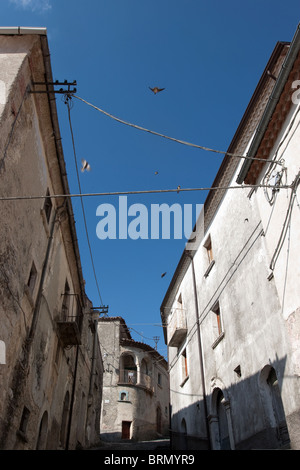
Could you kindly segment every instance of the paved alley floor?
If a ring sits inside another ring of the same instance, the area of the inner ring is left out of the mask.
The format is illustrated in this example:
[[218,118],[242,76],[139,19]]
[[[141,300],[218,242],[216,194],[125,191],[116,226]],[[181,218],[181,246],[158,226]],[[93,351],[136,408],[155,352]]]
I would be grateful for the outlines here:
[[93,450],[113,451],[114,450],[138,450],[165,451],[170,450],[170,439],[157,439],[159,440],[143,441],[138,442],[129,440],[118,442],[109,442],[101,441],[100,445],[92,449]]

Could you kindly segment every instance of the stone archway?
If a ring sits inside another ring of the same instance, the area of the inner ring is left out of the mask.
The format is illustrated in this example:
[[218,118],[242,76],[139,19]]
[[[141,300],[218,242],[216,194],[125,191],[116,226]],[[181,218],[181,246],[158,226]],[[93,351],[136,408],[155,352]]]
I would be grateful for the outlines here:
[[217,387],[213,390],[211,405],[212,413],[209,418],[210,421],[211,437],[212,442],[211,443],[214,450],[227,450],[234,449],[234,442],[232,424],[231,419],[230,406],[230,402],[221,388]]
[[290,441],[286,419],[285,413],[281,396],[281,393],[277,374],[274,368],[268,364],[261,371],[259,379],[259,383],[262,401],[265,413],[266,423],[266,427],[269,428],[271,433],[278,442],[278,447],[285,447],[289,445]]

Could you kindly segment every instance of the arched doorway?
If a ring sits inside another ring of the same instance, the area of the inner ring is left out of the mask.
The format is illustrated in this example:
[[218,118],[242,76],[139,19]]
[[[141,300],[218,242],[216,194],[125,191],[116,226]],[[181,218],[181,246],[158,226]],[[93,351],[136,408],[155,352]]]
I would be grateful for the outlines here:
[[[212,395],[212,414],[210,417],[210,421],[212,444],[214,450],[229,450],[234,448],[233,437],[231,426],[230,412],[229,401],[225,397],[221,389],[216,387]],[[229,421],[227,420],[229,415]]]
[[187,427],[185,419],[184,418],[181,420],[180,427],[180,434],[179,449],[177,450],[186,450],[188,449],[187,436]]
[[275,437],[278,441],[278,447],[288,446],[290,441],[286,420],[285,413],[281,396],[281,393],[277,375],[275,370],[271,365],[265,366],[261,372],[260,383],[263,393],[263,397],[262,397],[267,419]]

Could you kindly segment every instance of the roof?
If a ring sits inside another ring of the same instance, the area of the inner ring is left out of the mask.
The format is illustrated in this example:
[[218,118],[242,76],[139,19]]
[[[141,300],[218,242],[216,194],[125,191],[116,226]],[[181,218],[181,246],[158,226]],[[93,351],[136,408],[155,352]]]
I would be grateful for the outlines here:
[[126,334],[127,334],[129,339],[132,339],[130,332],[127,326],[125,321],[121,316],[117,316],[111,317],[106,316],[98,319],[98,323],[104,323],[111,322],[113,323],[118,322],[122,325],[125,330]]
[[167,362],[164,357],[160,355],[156,349],[145,343],[136,341],[132,338],[129,330],[124,319],[120,316],[108,317],[103,317],[99,318],[98,323],[107,323],[112,322],[110,323],[119,322],[123,326],[128,334],[128,338],[121,338],[119,343],[123,346],[126,346],[141,349],[148,352],[152,353],[154,357],[162,363],[167,368]]
[[0,27],[0,35],[19,35],[32,34],[43,35],[47,35],[47,28],[43,27],[23,27],[17,26],[19,27]]
[[[292,106],[292,94],[294,91],[292,87],[292,82],[300,78],[300,24],[298,24],[296,31],[283,65],[277,79],[273,90],[266,107],[262,118],[247,154],[248,156],[268,160],[270,156],[270,151],[274,144],[277,138],[283,123],[287,116]],[[237,183],[255,184],[259,175],[265,164],[265,162],[249,160],[245,160],[237,179]]]

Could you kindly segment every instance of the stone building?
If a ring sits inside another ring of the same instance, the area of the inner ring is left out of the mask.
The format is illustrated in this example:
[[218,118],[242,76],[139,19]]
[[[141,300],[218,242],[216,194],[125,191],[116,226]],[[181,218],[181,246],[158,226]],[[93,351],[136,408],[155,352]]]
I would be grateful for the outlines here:
[[59,129],[48,43],[45,29],[25,28],[0,28],[0,282],[0,337],[1,345],[0,368],[0,448],[8,450],[63,449],[86,448],[98,441],[103,369],[97,333],[97,317],[86,295],[77,241],[73,214]]
[[103,399],[101,421],[101,439],[111,441],[124,439],[147,440],[168,436],[169,424],[169,394],[167,364],[165,360],[155,349],[144,343],[133,340],[123,318],[119,317],[104,317],[99,320],[98,327],[99,337],[104,366],[103,387]]
[[300,289],[299,240],[300,226],[299,195],[300,141],[299,94],[300,76],[300,37],[299,26],[291,43],[277,43],[220,167],[212,186],[230,189],[210,190],[196,228],[197,239],[193,246],[187,243],[161,306],[161,314],[169,360],[172,444],[174,449],[257,449],[300,448],[300,408],[299,404],[300,352]]

